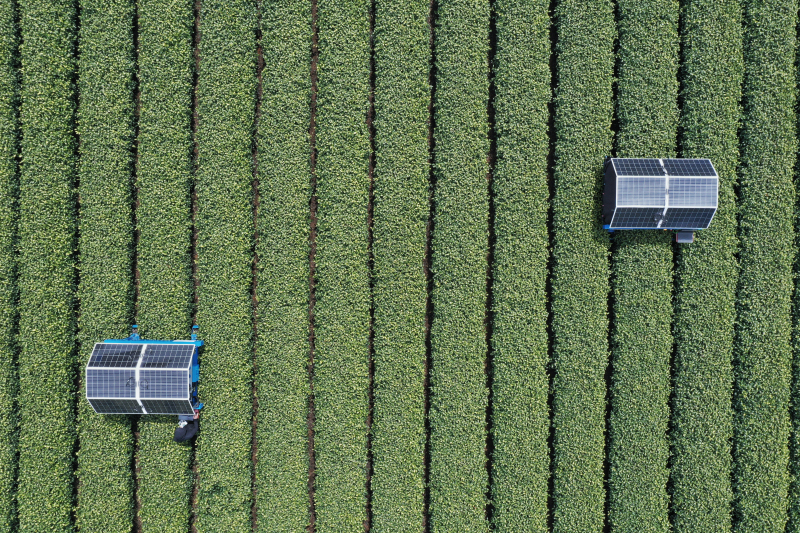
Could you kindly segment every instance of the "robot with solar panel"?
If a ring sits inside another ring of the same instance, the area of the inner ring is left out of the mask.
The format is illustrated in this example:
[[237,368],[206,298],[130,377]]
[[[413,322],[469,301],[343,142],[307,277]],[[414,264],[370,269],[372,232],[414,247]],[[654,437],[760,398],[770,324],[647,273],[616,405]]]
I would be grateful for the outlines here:
[[199,352],[204,342],[198,339],[198,326],[192,326],[191,340],[142,340],[138,333],[138,327],[134,324],[132,335],[125,339],[110,339],[96,343],[85,370],[85,390],[87,400],[97,414],[140,414],[177,415],[182,423],[193,420],[196,414],[204,405],[197,400],[197,388],[199,380]]
[[603,199],[603,227],[610,232],[621,230],[646,230],[650,229],[675,231],[675,240],[679,243],[694,243],[694,232],[708,227],[717,211],[719,181],[717,173],[709,159],[659,159],[613,158],[607,157],[605,161],[605,187]]

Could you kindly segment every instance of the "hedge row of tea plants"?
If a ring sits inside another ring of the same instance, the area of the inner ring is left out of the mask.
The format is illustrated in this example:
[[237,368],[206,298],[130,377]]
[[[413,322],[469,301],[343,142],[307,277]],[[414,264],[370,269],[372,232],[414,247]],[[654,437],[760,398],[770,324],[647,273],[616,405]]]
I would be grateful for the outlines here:
[[549,249],[548,210],[549,105],[551,97],[549,0],[498,0],[495,4],[497,40],[494,66],[496,157],[493,178],[495,240],[492,294],[493,327],[491,340],[492,358],[492,482],[491,491],[493,527],[500,532],[548,532],[548,487],[550,475],[548,389],[548,346],[546,289]]
[[16,345],[14,337],[17,323],[16,288],[16,258],[15,254],[18,211],[17,199],[19,192],[18,158],[19,142],[19,92],[18,57],[19,35],[14,2],[0,3],[0,336],[0,532],[9,533],[15,529],[16,513],[15,487],[17,460],[17,416],[16,407],[18,378],[16,364]]
[[18,408],[20,427],[19,438],[18,507],[20,532],[72,531],[75,429],[75,387],[76,227],[75,86],[76,8],[72,0],[37,1],[23,0],[19,2],[21,37],[20,54],[22,75],[20,121],[22,135],[21,150],[19,212],[19,389]]
[[319,0],[317,5],[319,45],[316,132],[317,227],[314,380],[316,480],[315,485],[316,530],[320,533],[361,530],[366,517],[367,419],[368,414],[370,299],[368,260],[368,224],[370,134],[367,122],[370,90],[370,1],[364,0],[342,3],[335,0]]
[[372,530],[379,532],[397,531],[422,532],[425,482],[425,388],[426,354],[425,335],[427,284],[425,269],[426,229],[429,213],[429,166],[428,127],[430,95],[430,28],[427,20],[431,3],[427,0],[378,0],[376,4],[374,38],[375,60],[375,136],[373,276],[374,320],[374,401],[372,431]]
[[676,258],[676,278],[674,316],[673,398],[671,418],[671,455],[670,486],[672,526],[675,533],[716,532],[731,531],[731,488],[732,392],[733,374],[732,366],[737,270],[736,208],[734,190],[739,151],[738,145],[739,105],[743,72],[741,10],[739,0],[691,0],[683,5],[681,34],[682,46],[680,144],[682,157],[709,157],[719,175],[718,210],[709,228],[696,233],[695,243],[680,245]]
[[[614,320],[612,335],[609,432],[609,493],[608,522],[614,532],[665,532],[669,531],[667,480],[669,408],[673,271],[672,231],[623,231],[614,234],[612,277]],[[674,157],[678,118],[678,23],[679,5],[677,0],[619,0],[617,4],[617,27],[619,35],[617,59],[617,117],[619,130],[616,140],[616,156],[621,157]]]
[[309,135],[311,87],[310,72],[312,35],[311,3],[303,0],[261,2],[262,52],[264,61],[257,137],[258,145],[257,280],[256,370],[257,422],[256,506],[259,532],[302,531],[309,522],[309,465],[307,416],[309,404],[309,203],[311,196],[310,140]]
[[[79,327],[80,354],[78,370],[84,380],[83,371],[95,343],[106,338],[123,338],[129,335],[134,312],[133,242],[134,238],[132,188],[134,125],[134,52],[133,25],[135,6],[133,0],[85,0],[81,3],[78,66],[78,132],[80,137],[79,186],[80,202],[79,225],[80,308]],[[81,531],[128,532],[133,524],[133,474],[131,470],[133,443],[130,416],[96,415],[80,390],[78,395],[79,433],[78,471],[79,485],[76,523]]]
[[[136,217],[139,234],[137,261],[139,276],[138,322],[141,336],[147,339],[186,339],[191,325],[192,282],[191,277],[191,156],[192,152],[191,113],[192,80],[194,59],[192,53],[193,2],[189,0],[142,0],[138,6],[140,116],[139,120]],[[189,465],[192,448],[188,442],[177,446],[172,440],[175,416],[147,416],[140,419],[137,460],[141,524],[143,532],[186,532],[189,519],[189,498],[192,481]]]
[[766,1],[744,1],[744,58],[745,72],[743,89],[744,121],[741,136],[742,147],[739,198],[740,275],[738,288],[735,350],[734,433],[734,486],[735,510],[734,531],[783,532],[787,521],[788,459],[790,377],[791,373],[790,306],[793,286],[792,271],[794,256],[793,220],[795,195],[793,179],[797,153],[795,102],[795,53],[798,6],[796,0]]
[[430,528],[433,533],[448,531],[477,532],[489,530],[485,511],[487,490],[486,415],[488,392],[485,368],[487,349],[485,323],[487,307],[487,275],[489,196],[487,156],[490,148],[488,137],[489,67],[488,63],[490,18],[489,3],[471,0],[443,0],[438,3],[434,33],[436,85],[434,95],[434,215],[432,233],[433,316],[431,325],[430,414]]
[[603,531],[605,495],[604,482],[606,392],[605,374],[608,360],[609,237],[601,225],[602,158],[610,153],[612,146],[611,120],[613,111],[612,92],[615,28],[613,6],[609,0],[562,0],[555,5],[556,31],[555,154],[553,212],[553,256],[552,279],[553,387],[553,529],[555,533]]
[[203,411],[203,430],[197,440],[198,483],[196,528],[198,532],[242,531],[250,530],[252,495],[251,481],[253,332],[252,269],[253,239],[253,169],[252,138],[255,114],[256,82],[256,44],[254,38],[257,22],[256,4],[251,0],[204,0],[200,17],[200,64],[197,82],[197,112],[199,119],[197,135],[198,156],[196,174],[197,216],[197,275],[200,280],[196,318],[207,345],[202,355],[202,374],[198,394],[209,409]]

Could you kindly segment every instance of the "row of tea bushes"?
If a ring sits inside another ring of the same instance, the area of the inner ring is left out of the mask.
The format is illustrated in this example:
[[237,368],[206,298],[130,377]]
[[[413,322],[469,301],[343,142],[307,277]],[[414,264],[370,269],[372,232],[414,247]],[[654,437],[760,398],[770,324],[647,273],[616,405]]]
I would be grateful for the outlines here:
[[[673,273],[672,231],[622,231],[614,234],[612,278],[614,320],[612,334],[608,460],[608,522],[614,532],[667,532],[669,528],[667,482],[670,363],[673,341],[671,332]],[[616,156],[621,157],[674,157],[678,118],[678,22],[679,6],[677,0],[619,0],[617,7],[617,29],[619,33],[616,110],[619,131],[616,140]]]
[[336,0],[319,0],[317,4],[319,45],[316,121],[316,194],[317,198],[315,338],[313,389],[315,410],[314,445],[316,471],[315,488],[316,529],[319,533],[348,532],[362,529],[366,518],[367,419],[369,408],[369,362],[370,296],[368,255],[368,223],[370,134],[367,122],[370,88],[370,1],[364,0],[343,3]]
[[[78,290],[80,301],[79,331],[80,351],[78,370],[81,375],[96,342],[106,338],[125,338],[134,315],[133,245],[134,241],[132,184],[134,128],[134,50],[133,25],[135,6],[132,0],[87,0],[81,3],[78,65],[78,132],[80,139],[79,183],[80,203],[79,224],[80,282]],[[75,522],[80,531],[127,532],[133,524],[134,498],[133,472],[130,468],[133,451],[132,417],[96,415],[80,390],[78,395],[79,433],[78,471],[79,485]]]
[[430,392],[430,483],[429,524],[432,532],[457,531],[471,533],[489,530],[485,512],[488,479],[486,464],[486,412],[488,393],[485,365],[487,350],[485,323],[486,316],[489,197],[487,156],[489,152],[488,127],[489,82],[488,65],[490,16],[489,3],[470,0],[438,1],[434,39],[435,59],[433,187],[434,211],[432,233],[432,300]]
[[13,2],[0,3],[0,82],[0,533],[10,533],[15,528],[16,512],[15,485],[16,481],[17,419],[16,404],[18,377],[16,365],[16,344],[14,339],[17,321],[16,259],[15,255],[18,213],[17,202],[19,191],[18,159],[19,141],[19,77],[17,68],[19,39],[19,33]]
[[793,220],[795,204],[794,168],[797,161],[796,116],[796,36],[798,5],[795,0],[744,1],[744,44],[743,125],[740,136],[742,149],[740,166],[739,203],[740,272],[737,297],[736,337],[734,347],[735,363],[734,420],[734,484],[735,512],[734,531],[783,532],[787,521],[788,461],[790,376],[791,372],[791,335],[790,308],[793,285],[792,269],[794,258]]
[[21,34],[20,59],[22,75],[20,121],[22,135],[21,148],[19,211],[19,410],[18,532],[72,531],[75,430],[75,332],[76,276],[75,261],[77,220],[75,190],[76,167],[75,106],[75,56],[77,20],[74,2],[65,0],[46,2],[24,0],[18,3]]
[[258,145],[257,280],[256,370],[257,420],[256,504],[258,532],[302,531],[309,524],[309,468],[307,410],[309,406],[309,380],[307,367],[309,358],[309,206],[311,192],[310,141],[309,137],[311,82],[309,74],[312,35],[310,2],[302,0],[261,2],[261,17],[263,66],[260,111],[257,136]]
[[423,531],[426,426],[425,421],[426,319],[427,283],[424,265],[426,258],[426,228],[430,211],[429,200],[428,126],[430,94],[430,30],[427,19],[431,3],[427,0],[378,0],[375,5],[374,22],[375,100],[374,142],[375,150],[373,227],[374,371],[374,400],[372,430],[371,532],[405,531],[410,533]]
[[601,215],[599,199],[602,182],[601,163],[612,147],[611,117],[613,112],[612,93],[615,30],[613,4],[608,0],[562,0],[555,8],[556,34],[555,153],[553,215],[553,267],[552,271],[553,395],[553,532],[558,533],[579,531],[602,532],[605,524],[605,496],[604,481],[606,392],[605,374],[608,358],[609,237],[598,222]]
[[[191,112],[191,96],[193,79],[192,30],[194,22],[193,3],[189,0],[144,0],[138,4],[138,53],[140,102],[137,179],[137,264],[139,276],[138,321],[141,336],[147,339],[179,339],[187,337],[191,323],[192,283],[191,276],[191,155],[192,151]],[[137,459],[140,508],[139,515],[143,533],[184,533],[188,528],[190,508],[189,501],[192,480],[189,468],[192,449],[188,444],[177,445],[171,440],[175,424],[175,416],[147,416],[140,420]]]
[[672,418],[671,423],[671,468],[670,475],[672,528],[677,533],[731,531],[731,449],[733,412],[731,406],[733,378],[732,359],[737,271],[736,211],[734,190],[738,160],[739,105],[743,72],[741,9],[738,0],[691,0],[683,5],[681,34],[682,58],[681,157],[707,157],[711,159],[720,177],[718,209],[710,228],[697,233],[694,244],[680,246],[676,258]]
[[499,532],[548,532],[548,489],[550,476],[548,390],[548,350],[546,278],[549,252],[548,209],[549,105],[551,98],[549,0],[500,0],[495,4],[497,40],[494,60],[496,160],[493,172],[494,224],[495,237],[492,294],[492,405],[491,436],[494,449],[491,458],[491,493],[493,528]]
[[202,354],[202,379],[199,386],[199,397],[209,407],[203,410],[202,432],[198,435],[196,456],[198,468],[197,518],[194,525],[198,532],[247,531],[251,526],[251,482],[253,330],[252,271],[253,234],[253,176],[252,137],[255,115],[256,81],[256,53],[253,38],[258,22],[254,2],[247,0],[204,0],[200,15],[201,40],[199,45],[200,65],[197,80],[197,113],[199,120],[197,133],[196,206],[198,299],[196,317],[207,345]]

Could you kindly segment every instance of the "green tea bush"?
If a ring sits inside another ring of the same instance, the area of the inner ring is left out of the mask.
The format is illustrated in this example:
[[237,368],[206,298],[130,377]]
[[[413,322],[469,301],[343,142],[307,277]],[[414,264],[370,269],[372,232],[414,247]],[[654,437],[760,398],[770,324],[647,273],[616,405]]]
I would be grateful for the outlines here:
[[309,204],[311,193],[310,141],[309,137],[311,82],[309,74],[311,59],[311,3],[303,0],[261,2],[263,70],[260,115],[258,122],[258,160],[259,200],[257,218],[257,270],[256,385],[258,401],[256,487],[258,532],[302,531],[309,522],[309,468],[307,419],[309,400],[309,379],[307,367],[309,358]]
[[[652,231],[623,231],[615,233],[612,265],[614,321],[612,335],[611,409],[608,424],[609,498],[608,519],[612,532],[665,532],[669,530],[667,483],[668,477],[667,463],[669,452],[667,433],[669,410],[673,270],[672,232]],[[620,157],[674,157],[678,118],[678,22],[679,6],[677,0],[619,0],[617,7],[617,26],[619,34],[617,96],[616,107],[619,126],[616,155]]]
[[[80,204],[79,223],[80,315],[79,320],[80,362],[78,370],[82,374],[95,343],[106,338],[125,338],[134,315],[133,241],[134,237],[132,187],[134,124],[134,47],[133,34],[134,2],[130,0],[83,0],[81,4],[78,65],[78,131],[80,138],[79,184]],[[80,531],[129,532],[133,523],[133,473],[130,467],[133,453],[133,438],[130,417],[95,414],[81,389],[78,394],[78,431],[80,442],[78,457],[79,490],[76,523]]]
[[253,332],[252,271],[253,235],[253,170],[252,141],[255,113],[256,81],[256,44],[253,38],[257,25],[256,6],[254,0],[204,0],[201,13],[200,67],[197,84],[199,126],[197,131],[198,161],[196,176],[197,216],[197,266],[199,279],[197,317],[205,341],[199,395],[209,408],[203,411],[203,430],[197,441],[198,485],[196,530],[200,532],[245,531],[251,528],[252,487],[251,480]]
[[495,96],[494,101],[497,157],[493,174],[495,249],[493,271],[493,326],[491,342],[493,353],[493,418],[491,428],[494,451],[491,459],[492,477],[491,494],[494,530],[506,532],[548,532],[548,485],[550,476],[548,390],[548,345],[546,292],[547,264],[549,253],[548,208],[549,105],[551,97],[549,2],[540,0],[498,0],[495,4],[497,39],[494,69]]
[[[137,255],[139,278],[138,322],[143,339],[185,339],[190,329],[192,292],[190,253],[191,239],[190,197],[192,136],[191,131],[191,101],[193,62],[192,51],[193,3],[189,0],[141,0],[138,6],[140,115],[139,120],[137,186],[138,191],[136,217],[139,236]],[[143,532],[184,533],[188,527],[191,474],[189,470],[191,446],[174,444],[172,438],[176,418],[147,416],[140,420],[138,447],[140,517]]]
[[426,282],[423,266],[425,259],[425,232],[429,210],[428,195],[428,127],[430,32],[427,21],[429,2],[406,1],[402,2],[381,2],[376,6],[375,25],[376,93],[375,143],[376,148],[374,232],[375,366],[375,399],[372,448],[373,452],[372,500],[373,528],[380,531],[422,531],[423,520],[425,423],[424,402]]
[[19,91],[18,62],[19,32],[14,1],[0,4],[0,532],[8,533],[14,530],[16,518],[15,484],[17,463],[17,429],[18,417],[16,409],[18,378],[16,363],[16,346],[14,337],[17,323],[16,245],[19,185],[18,162],[19,138]]
[[316,159],[318,233],[316,241],[316,284],[314,378],[316,483],[315,488],[316,529],[319,533],[360,531],[366,518],[367,418],[368,414],[370,301],[367,216],[369,189],[368,161],[370,153],[369,130],[366,120],[369,106],[370,78],[370,2],[366,0],[343,3],[333,0],[319,0],[318,5],[319,57],[318,62],[318,95],[316,113]]
[[734,430],[734,531],[784,532],[787,519],[788,461],[790,375],[791,371],[791,335],[790,308],[793,285],[792,266],[795,255],[793,225],[795,194],[793,171],[797,156],[795,101],[795,54],[798,5],[796,1],[744,1],[744,120],[740,137],[742,148],[739,197],[740,276],[738,285],[735,351]]
[[613,7],[609,0],[562,0],[555,7],[556,33],[555,153],[553,213],[552,322],[553,344],[553,492],[553,533],[603,532],[605,494],[604,481],[606,392],[605,372],[608,360],[609,237],[601,227],[602,158],[610,153],[612,145],[611,117],[613,112],[612,91],[615,29]]
[[485,512],[488,479],[486,461],[486,412],[488,392],[485,365],[487,351],[485,325],[486,312],[489,196],[487,155],[489,151],[487,110],[489,94],[488,64],[490,15],[488,2],[469,0],[445,0],[438,3],[434,36],[436,83],[434,98],[434,216],[432,240],[433,316],[431,325],[430,414],[430,526],[433,533],[448,531],[477,532],[489,530]]
[[76,171],[74,119],[75,107],[75,83],[76,9],[72,0],[37,1],[23,0],[19,2],[21,36],[20,54],[22,74],[20,120],[22,136],[21,149],[19,212],[19,386],[18,409],[20,428],[19,436],[18,507],[20,532],[72,532],[74,447],[76,439],[75,424],[75,292],[76,210],[75,185]]
[[426,362],[425,325],[427,282],[424,270],[427,220],[429,215],[428,108],[430,101],[430,30],[427,19],[430,3],[426,0],[376,1],[374,39],[375,59],[375,145],[373,273],[374,321],[374,402],[372,430],[373,473],[371,479],[372,531],[423,532],[425,444],[425,366]]
[[695,243],[680,245],[676,258],[676,282],[673,331],[675,340],[671,432],[671,469],[670,473],[672,526],[675,533],[725,532],[731,529],[731,449],[733,412],[731,404],[733,375],[732,360],[735,291],[738,272],[734,185],[739,152],[738,147],[739,104],[743,72],[741,10],[738,0],[690,0],[682,5],[682,104],[680,124],[681,157],[710,157],[719,175],[718,210],[709,228],[697,233]]

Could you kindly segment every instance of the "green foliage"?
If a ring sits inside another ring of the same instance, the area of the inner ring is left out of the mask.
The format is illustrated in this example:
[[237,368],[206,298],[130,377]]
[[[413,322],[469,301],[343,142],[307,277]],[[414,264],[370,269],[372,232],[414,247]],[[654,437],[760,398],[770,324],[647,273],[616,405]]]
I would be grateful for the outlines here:
[[744,2],[744,122],[741,134],[742,154],[739,200],[740,274],[737,298],[737,333],[735,342],[734,459],[735,531],[784,532],[787,516],[789,412],[791,361],[791,337],[790,307],[792,291],[792,265],[794,257],[793,215],[795,196],[793,171],[797,155],[795,100],[795,52],[798,3],[794,0],[753,0]]
[[316,259],[316,284],[314,377],[316,488],[316,530],[321,533],[362,529],[366,514],[367,418],[368,413],[370,300],[368,274],[367,210],[369,185],[368,164],[370,149],[367,116],[370,86],[370,2],[366,0],[343,3],[333,0],[319,0],[318,5],[319,51],[316,125],[318,224]]
[[17,295],[15,246],[17,233],[19,184],[18,165],[19,135],[19,95],[18,60],[19,32],[16,17],[16,2],[5,2],[0,5],[0,533],[8,533],[14,530],[16,518],[15,484],[17,468],[17,431],[18,417],[16,409],[18,378],[16,363],[17,352],[14,338],[17,324]]
[[196,320],[202,327],[202,338],[208,343],[202,355],[203,373],[198,396],[209,406],[203,413],[203,430],[197,441],[198,485],[198,515],[195,525],[198,532],[246,531],[251,528],[251,480],[253,325],[252,279],[253,227],[253,174],[252,141],[255,113],[256,81],[256,53],[253,37],[257,24],[256,6],[254,0],[204,0],[201,13],[200,67],[197,84],[199,127],[197,132],[198,166],[196,171],[198,276],[200,280]]
[[553,438],[554,454],[553,477],[553,533],[602,531],[604,526],[604,489],[606,368],[608,349],[609,238],[601,226],[600,194],[603,156],[610,154],[612,143],[611,118],[615,28],[612,5],[609,0],[565,0],[558,3],[555,10],[557,34],[556,49],[557,90],[555,96],[555,192],[552,203],[553,215],[552,326],[553,336]]
[[490,11],[488,2],[469,0],[444,0],[438,3],[434,45],[436,52],[436,85],[434,105],[434,217],[432,243],[433,317],[431,326],[430,485],[430,526],[433,533],[448,531],[472,532],[487,531],[489,525],[485,518],[487,483],[486,453],[486,410],[488,393],[484,368],[487,350],[484,321],[486,316],[489,194],[487,154],[489,150],[487,109],[489,93],[488,64]]
[[371,478],[372,531],[423,532],[425,427],[425,333],[427,282],[424,270],[427,220],[429,215],[428,110],[430,99],[429,71],[430,51],[430,31],[427,19],[430,5],[428,0],[381,1],[376,2],[374,45],[375,49],[375,107],[374,252],[373,292],[374,302],[374,400],[372,432],[373,473]]
[[[190,252],[191,116],[191,97],[193,64],[191,36],[194,19],[191,0],[140,0],[138,12],[140,105],[137,181],[138,194],[137,227],[140,235],[137,250],[139,277],[138,323],[143,338],[170,339],[186,338],[190,325],[191,287]],[[191,477],[188,469],[191,452],[190,444],[178,445],[171,441],[175,423],[174,417],[149,417],[141,418],[138,455],[140,516],[144,533],[185,532],[188,526]]]
[[[134,3],[130,0],[82,0],[81,5],[78,66],[78,132],[80,136],[79,190],[80,196],[79,230],[80,284],[78,290],[81,306],[79,322],[80,357],[79,373],[83,371],[95,343],[109,337],[127,337],[134,310],[133,276],[132,147],[134,136],[134,63],[133,30]],[[133,521],[133,476],[130,468],[133,451],[133,440],[130,418],[96,415],[80,390],[78,395],[79,433],[78,474],[79,486],[76,522],[80,531],[113,532],[129,532]]]
[[738,0],[691,0],[683,5],[681,36],[682,42],[682,107],[680,120],[682,157],[709,157],[720,175],[718,210],[709,229],[696,233],[695,243],[680,246],[677,256],[674,331],[675,342],[671,436],[671,514],[674,533],[726,532],[731,529],[731,449],[733,412],[731,405],[733,375],[732,364],[735,289],[738,272],[734,185],[739,152],[738,147],[739,104],[743,71],[741,10]]
[[76,215],[74,187],[76,142],[74,133],[76,10],[72,0],[37,1],[25,0],[19,3],[21,35],[20,53],[22,72],[20,123],[22,132],[19,210],[19,399],[19,448],[18,503],[20,532],[72,531],[73,486],[73,449],[75,442],[74,389],[75,367],[75,284]]
[[547,262],[549,254],[548,209],[549,104],[551,99],[550,78],[550,33],[549,0],[499,0],[496,4],[497,47],[494,66],[495,100],[496,161],[493,175],[495,248],[493,271],[493,327],[491,343],[493,354],[492,486],[493,526],[499,532],[546,532],[548,515],[547,496],[550,473],[549,446],[548,378],[546,372],[548,348],[546,293]]
[[19,136],[19,94],[18,59],[19,31],[16,18],[16,3],[7,2],[0,5],[0,90],[0,533],[12,532],[16,525],[16,493],[18,418],[16,407],[18,389],[17,350],[15,336],[18,318],[17,299],[17,268],[15,250],[17,239],[19,181],[18,166]]
[[256,487],[258,532],[302,531],[309,522],[309,471],[307,415],[309,395],[308,373],[309,343],[309,258],[310,144],[309,133],[311,85],[309,70],[311,59],[311,4],[304,0],[261,2],[262,44],[264,63],[262,78],[262,97],[258,122],[258,172],[259,188],[257,258],[257,300],[256,389],[258,398]]
[[[612,268],[614,305],[612,344],[611,408],[609,420],[609,498],[608,519],[613,532],[665,532],[669,530],[667,483],[668,479],[667,461],[669,453],[667,434],[669,416],[672,298],[672,232],[624,231],[616,234]],[[677,124],[678,14],[678,0],[619,0],[617,26],[619,32],[617,114],[619,123],[617,157],[674,157]]]

